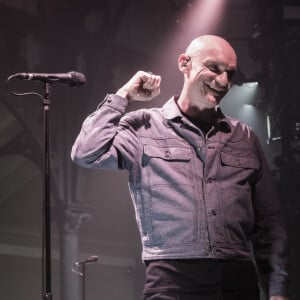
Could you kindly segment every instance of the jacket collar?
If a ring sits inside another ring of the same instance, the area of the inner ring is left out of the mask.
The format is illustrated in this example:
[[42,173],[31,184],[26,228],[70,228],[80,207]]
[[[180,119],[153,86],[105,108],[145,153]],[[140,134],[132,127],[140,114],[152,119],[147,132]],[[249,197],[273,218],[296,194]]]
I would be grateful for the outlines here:
[[[164,117],[168,120],[172,120],[176,121],[180,120],[185,119],[185,117],[180,110],[176,102],[178,100],[178,96],[174,96],[171,98],[163,105],[162,110]],[[224,115],[220,107],[218,105],[216,108],[216,127],[223,131],[230,131],[230,122],[228,118]]]

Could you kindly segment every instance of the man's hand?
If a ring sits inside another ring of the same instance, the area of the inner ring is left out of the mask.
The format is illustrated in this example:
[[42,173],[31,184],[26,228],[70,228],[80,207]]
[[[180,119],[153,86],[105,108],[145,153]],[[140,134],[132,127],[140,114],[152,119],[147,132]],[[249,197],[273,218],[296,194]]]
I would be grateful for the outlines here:
[[160,87],[161,77],[157,75],[154,75],[150,73],[142,71],[138,71],[123,87],[118,90],[116,94],[123,97],[128,99],[129,101],[133,100],[142,101],[147,101],[152,99],[157,96],[160,92]]
[[289,298],[284,296],[272,296],[271,295],[270,300],[289,300]]

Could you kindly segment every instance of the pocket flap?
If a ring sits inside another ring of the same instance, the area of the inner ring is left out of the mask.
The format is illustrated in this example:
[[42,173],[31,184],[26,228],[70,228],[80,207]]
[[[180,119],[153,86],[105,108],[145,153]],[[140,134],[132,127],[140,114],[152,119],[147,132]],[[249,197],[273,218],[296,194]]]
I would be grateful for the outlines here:
[[231,166],[239,168],[259,169],[259,163],[257,159],[253,157],[245,157],[233,155],[227,153],[221,152],[221,161],[223,165]]
[[149,157],[153,157],[160,158],[166,160],[189,161],[191,158],[190,150],[189,148],[179,147],[160,147],[149,145],[144,145],[144,154]]

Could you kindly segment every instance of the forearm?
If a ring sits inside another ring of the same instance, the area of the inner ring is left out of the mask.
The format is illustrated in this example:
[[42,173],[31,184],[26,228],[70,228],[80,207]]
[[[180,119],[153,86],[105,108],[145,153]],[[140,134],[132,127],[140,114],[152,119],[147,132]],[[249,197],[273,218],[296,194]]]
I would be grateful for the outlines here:
[[256,262],[263,286],[266,293],[269,297],[281,296],[285,296],[289,295],[290,285],[290,278],[289,273],[290,265],[289,261],[290,257],[287,234],[281,214],[273,210],[272,214],[262,220],[257,219],[255,234],[252,241],[253,243],[253,248]]

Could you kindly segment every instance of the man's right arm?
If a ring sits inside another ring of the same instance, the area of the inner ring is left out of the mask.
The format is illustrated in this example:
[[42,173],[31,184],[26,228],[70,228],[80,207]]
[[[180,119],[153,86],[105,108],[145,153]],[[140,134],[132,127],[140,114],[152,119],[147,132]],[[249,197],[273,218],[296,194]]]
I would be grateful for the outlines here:
[[[84,167],[88,167],[109,168],[114,169],[118,168],[118,163],[117,152],[113,144],[119,129],[118,127],[120,120],[125,113],[128,102],[128,100],[116,95],[107,95],[103,102],[99,105],[98,109],[86,118],[72,148],[71,155],[72,160],[77,164]],[[106,153],[106,159],[102,158]]]
[[134,139],[135,133],[130,129],[126,128],[126,132],[119,124],[122,117],[125,113],[128,102],[133,100],[142,101],[150,100],[159,94],[160,84],[160,77],[139,70],[121,89],[117,91],[116,95],[108,95],[95,112],[88,117],[83,124],[80,132],[72,148],[71,157],[76,164],[86,167],[113,168],[121,168],[119,154],[122,153],[126,162],[126,155],[128,160],[131,159],[128,147],[130,139]]

